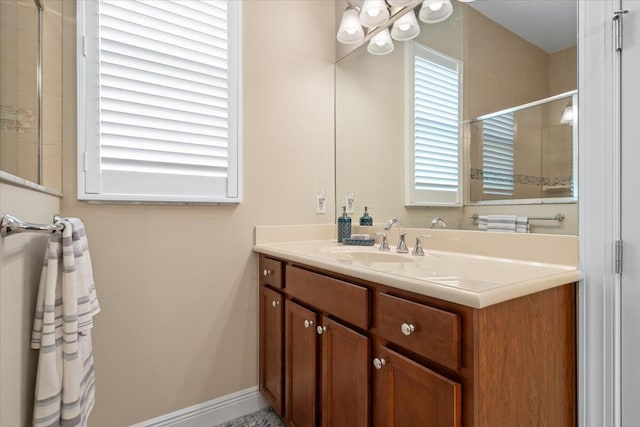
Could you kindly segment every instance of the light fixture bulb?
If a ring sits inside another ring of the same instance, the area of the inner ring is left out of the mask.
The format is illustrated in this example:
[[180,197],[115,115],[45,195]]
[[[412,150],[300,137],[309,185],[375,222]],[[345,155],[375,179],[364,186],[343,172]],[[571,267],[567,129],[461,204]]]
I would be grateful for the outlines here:
[[438,23],[443,21],[450,17],[453,12],[453,8],[450,0],[424,0],[421,8],[419,12],[419,17],[421,21],[429,24]]
[[344,44],[356,44],[361,42],[364,38],[364,32],[360,24],[358,17],[358,13],[355,9],[348,7],[344,12],[337,35],[337,40]]
[[388,28],[384,28],[384,29],[375,35],[369,42],[367,49],[368,52],[374,55],[385,55],[393,51],[394,47]]
[[573,107],[570,103],[570,105],[567,105],[563,111],[560,122],[562,124],[573,124],[573,120],[574,116],[573,111]]
[[412,39],[416,37],[420,32],[420,27],[416,19],[415,14],[412,9],[399,18],[393,25],[391,31],[391,37],[396,40],[401,41],[407,41]]
[[369,28],[378,27],[386,24],[389,18],[389,10],[384,0],[365,0],[362,5],[359,17],[359,21],[362,26]]

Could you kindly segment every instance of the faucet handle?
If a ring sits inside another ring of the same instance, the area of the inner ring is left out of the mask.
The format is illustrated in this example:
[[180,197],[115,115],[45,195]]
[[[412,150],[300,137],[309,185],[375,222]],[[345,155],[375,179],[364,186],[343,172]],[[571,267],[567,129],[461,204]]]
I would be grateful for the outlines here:
[[426,235],[420,235],[416,237],[416,242],[415,247],[412,252],[412,255],[417,256],[425,256],[424,251],[422,245],[422,238],[429,238],[432,236],[424,234]]
[[386,233],[382,232],[377,232],[374,234],[382,236],[382,240],[379,249],[381,251],[389,251],[390,249],[389,245],[388,244],[387,237]]
[[398,253],[408,253],[409,251],[405,241],[406,231],[405,233],[404,230],[399,233],[399,240],[398,245],[396,251]]

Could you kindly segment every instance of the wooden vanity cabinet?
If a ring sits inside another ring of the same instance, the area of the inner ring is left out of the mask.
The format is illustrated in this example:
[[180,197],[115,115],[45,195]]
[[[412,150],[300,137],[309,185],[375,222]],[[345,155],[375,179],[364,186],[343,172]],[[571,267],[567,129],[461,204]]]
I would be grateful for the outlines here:
[[378,346],[375,351],[374,365],[376,370],[374,374],[374,383],[373,418],[375,427],[406,426],[461,427],[461,384],[446,378],[410,359],[383,346]]
[[[261,266],[280,262],[280,282],[265,283],[261,275],[260,389],[289,426],[304,427],[415,427],[536,427],[541,426],[576,427],[576,331],[575,284],[569,284],[478,309],[285,261],[279,261],[260,255]],[[281,314],[265,314],[275,306],[280,307]]]
[[259,328],[260,348],[259,357],[260,389],[278,415],[283,417],[284,399],[284,374],[283,369],[284,335],[284,299],[283,295],[265,286],[261,286],[259,292],[260,329]]

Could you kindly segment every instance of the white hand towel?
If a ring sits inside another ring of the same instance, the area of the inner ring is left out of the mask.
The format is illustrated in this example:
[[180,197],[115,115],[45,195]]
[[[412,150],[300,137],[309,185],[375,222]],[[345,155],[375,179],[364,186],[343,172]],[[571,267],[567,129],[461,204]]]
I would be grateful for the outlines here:
[[527,216],[517,216],[516,221],[516,229],[515,231],[519,233],[528,233],[530,232],[530,228],[529,219]]
[[488,222],[487,227],[487,231],[494,232],[516,232],[516,215],[487,215]]
[[64,229],[51,235],[44,262],[37,299],[31,347],[39,350],[33,421],[34,427],[47,426],[86,426],[88,416],[94,404],[95,379],[91,340],[92,317],[100,311],[95,289],[91,263],[84,224],[78,218],[64,218]]

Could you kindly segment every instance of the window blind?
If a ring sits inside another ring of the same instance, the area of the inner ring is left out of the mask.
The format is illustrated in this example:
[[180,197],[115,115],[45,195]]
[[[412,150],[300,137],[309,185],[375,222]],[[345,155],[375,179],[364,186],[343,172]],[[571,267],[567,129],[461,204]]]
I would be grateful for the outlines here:
[[[97,175],[86,180],[87,193],[119,195],[126,199],[162,198],[191,201],[222,201],[238,197],[237,128],[238,59],[234,7],[235,2],[207,0],[174,1],[170,0],[100,0],[94,3],[97,10],[96,58],[87,58],[95,67],[88,67],[86,78],[94,83],[97,97],[96,118],[89,117],[89,132],[98,137],[94,148],[88,143],[84,149],[95,160],[94,171],[89,160],[87,173]],[[96,128],[91,130],[92,120]],[[91,18],[86,14],[88,25]]]
[[503,195],[512,195],[514,190],[514,117],[513,113],[508,113],[483,120],[483,144],[482,148],[483,156],[483,192],[486,194]]
[[460,203],[460,151],[459,136],[460,114],[460,62],[415,44],[412,63],[413,75],[412,135],[413,143],[413,201],[417,203],[430,202],[453,204]]

